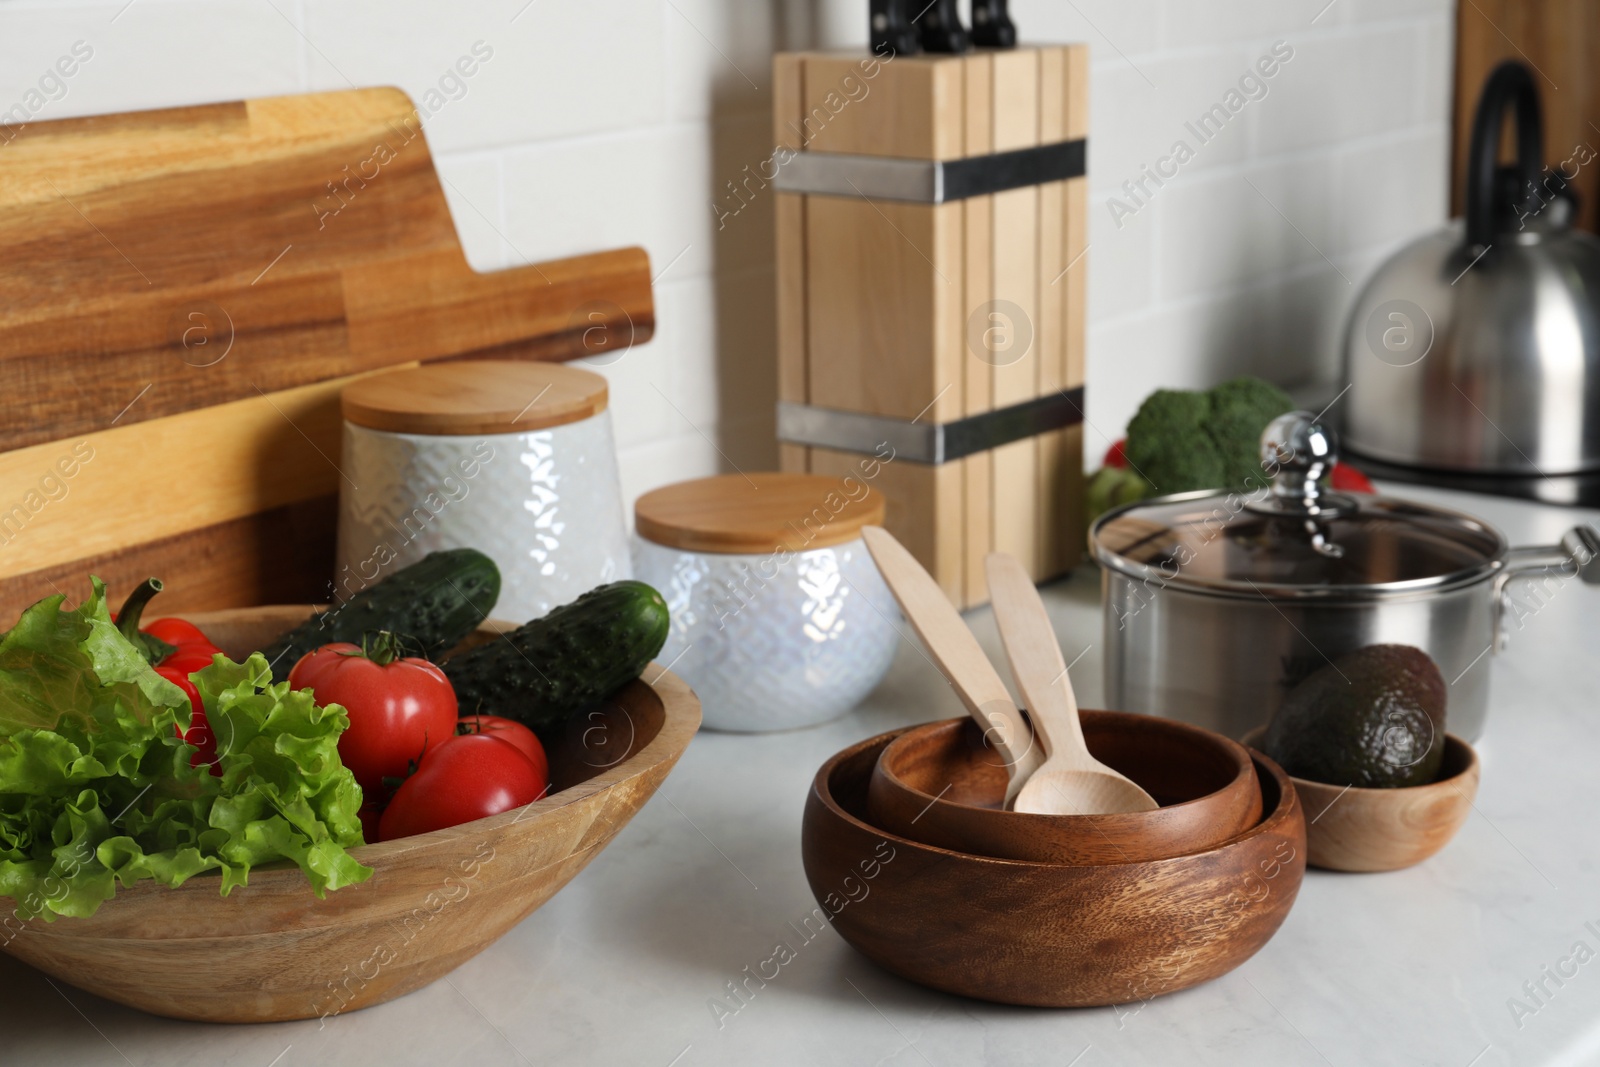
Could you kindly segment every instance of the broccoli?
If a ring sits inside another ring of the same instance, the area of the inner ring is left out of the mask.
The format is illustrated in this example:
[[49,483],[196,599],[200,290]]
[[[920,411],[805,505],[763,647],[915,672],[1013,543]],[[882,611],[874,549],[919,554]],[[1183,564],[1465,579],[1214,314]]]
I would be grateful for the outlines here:
[[1204,427],[1211,408],[1206,393],[1159,389],[1145,400],[1128,425],[1126,452],[1130,466],[1162,494],[1220,486],[1223,478],[1222,458]]
[[1240,377],[1218,385],[1209,392],[1211,412],[1204,424],[1206,432],[1217,446],[1223,466],[1223,480],[1217,486],[1238,489],[1258,485],[1261,479],[1260,436],[1271,420],[1295,408],[1291,399],[1275,386],[1254,377]]
[[1152,484],[1156,493],[1165,494],[1201,489],[1227,488],[1246,491],[1251,476],[1260,474],[1259,437],[1274,417],[1294,409],[1290,397],[1260,379],[1245,377],[1228,381],[1206,392],[1159,390],[1146,399],[1128,426],[1126,452],[1130,466]]

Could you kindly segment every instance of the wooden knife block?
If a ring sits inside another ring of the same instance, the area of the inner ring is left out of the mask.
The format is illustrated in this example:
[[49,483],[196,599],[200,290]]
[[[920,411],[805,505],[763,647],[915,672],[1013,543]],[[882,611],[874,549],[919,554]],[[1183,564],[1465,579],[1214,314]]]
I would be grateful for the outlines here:
[[[938,464],[788,442],[780,445],[784,470],[863,476],[867,471],[888,500],[888,525],[962,607],[987,602],[983,558],[993,550],[1017,555],[1037,581],[1060,575],[1080,561],[1084,537],[1081,390],[1084,372],[1087,179],[1081,176],[935,204],[867,195],[777,192],[777,254],[780,402],[941,425],[1039,398],[1061,397],[1075,408],[1074,423]],[[1070,45],[887,59],[856,53],[780,54],[774,62],[776,161],[811,152],[932,161],[965,160],[1081,139],[1087,135],[1087,46]]]

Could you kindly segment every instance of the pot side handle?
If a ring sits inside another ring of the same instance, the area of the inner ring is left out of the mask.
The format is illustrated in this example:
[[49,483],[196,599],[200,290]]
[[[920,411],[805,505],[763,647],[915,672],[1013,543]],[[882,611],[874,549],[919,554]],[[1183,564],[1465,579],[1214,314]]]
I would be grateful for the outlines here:
[[1508,552],[1501,571],[1494,580],[1496,650],[1504,650],[1509,642],[1508,617],[1522,618],[1530,613],[1511,600],[1510,587],[1513,581],[1538,579],[1542,582],[1536,595],[1534,611],[1538,610],[1574,576],[1587,585],[1600,585],[1600,533],[1593,525],[1584,524],[1571,528],[1556,545],[1518,547]]

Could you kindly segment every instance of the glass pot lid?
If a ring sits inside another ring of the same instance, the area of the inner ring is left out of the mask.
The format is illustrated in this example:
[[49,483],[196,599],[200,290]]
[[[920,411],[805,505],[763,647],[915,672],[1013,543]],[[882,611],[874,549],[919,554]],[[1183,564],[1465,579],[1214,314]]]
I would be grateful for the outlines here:
[[1142,581],[1220,595],[1288,597],[1367,598],[1446,588],[1473,582],[1500,569],[1508,546],[1502,534],[1492,526],[1462,513],[1399,500],[1327,492],[1320,483],[1336,461],[1335,437],[1306,412],[1294,412],[1274,420],[1262,436],[1262,479],[1236,491],[1199,491],[1138,502],[1107,513],[1090,532],[1090,548],[1100,565]]

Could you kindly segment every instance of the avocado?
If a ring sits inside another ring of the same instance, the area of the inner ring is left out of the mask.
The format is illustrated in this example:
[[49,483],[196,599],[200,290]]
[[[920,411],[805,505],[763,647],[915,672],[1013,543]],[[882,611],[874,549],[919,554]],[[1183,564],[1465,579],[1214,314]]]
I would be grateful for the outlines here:
[[1444,747],[1447,687],[1437,664],[1423,650],[1407,645],[1385,644],[1362,647],[1338,658],[1309,675],[1290,691],[1269,725],[1262,749],[1292,776],[1313,781],[1366,788],[1388,788],[1426,784],[1437,779]]

